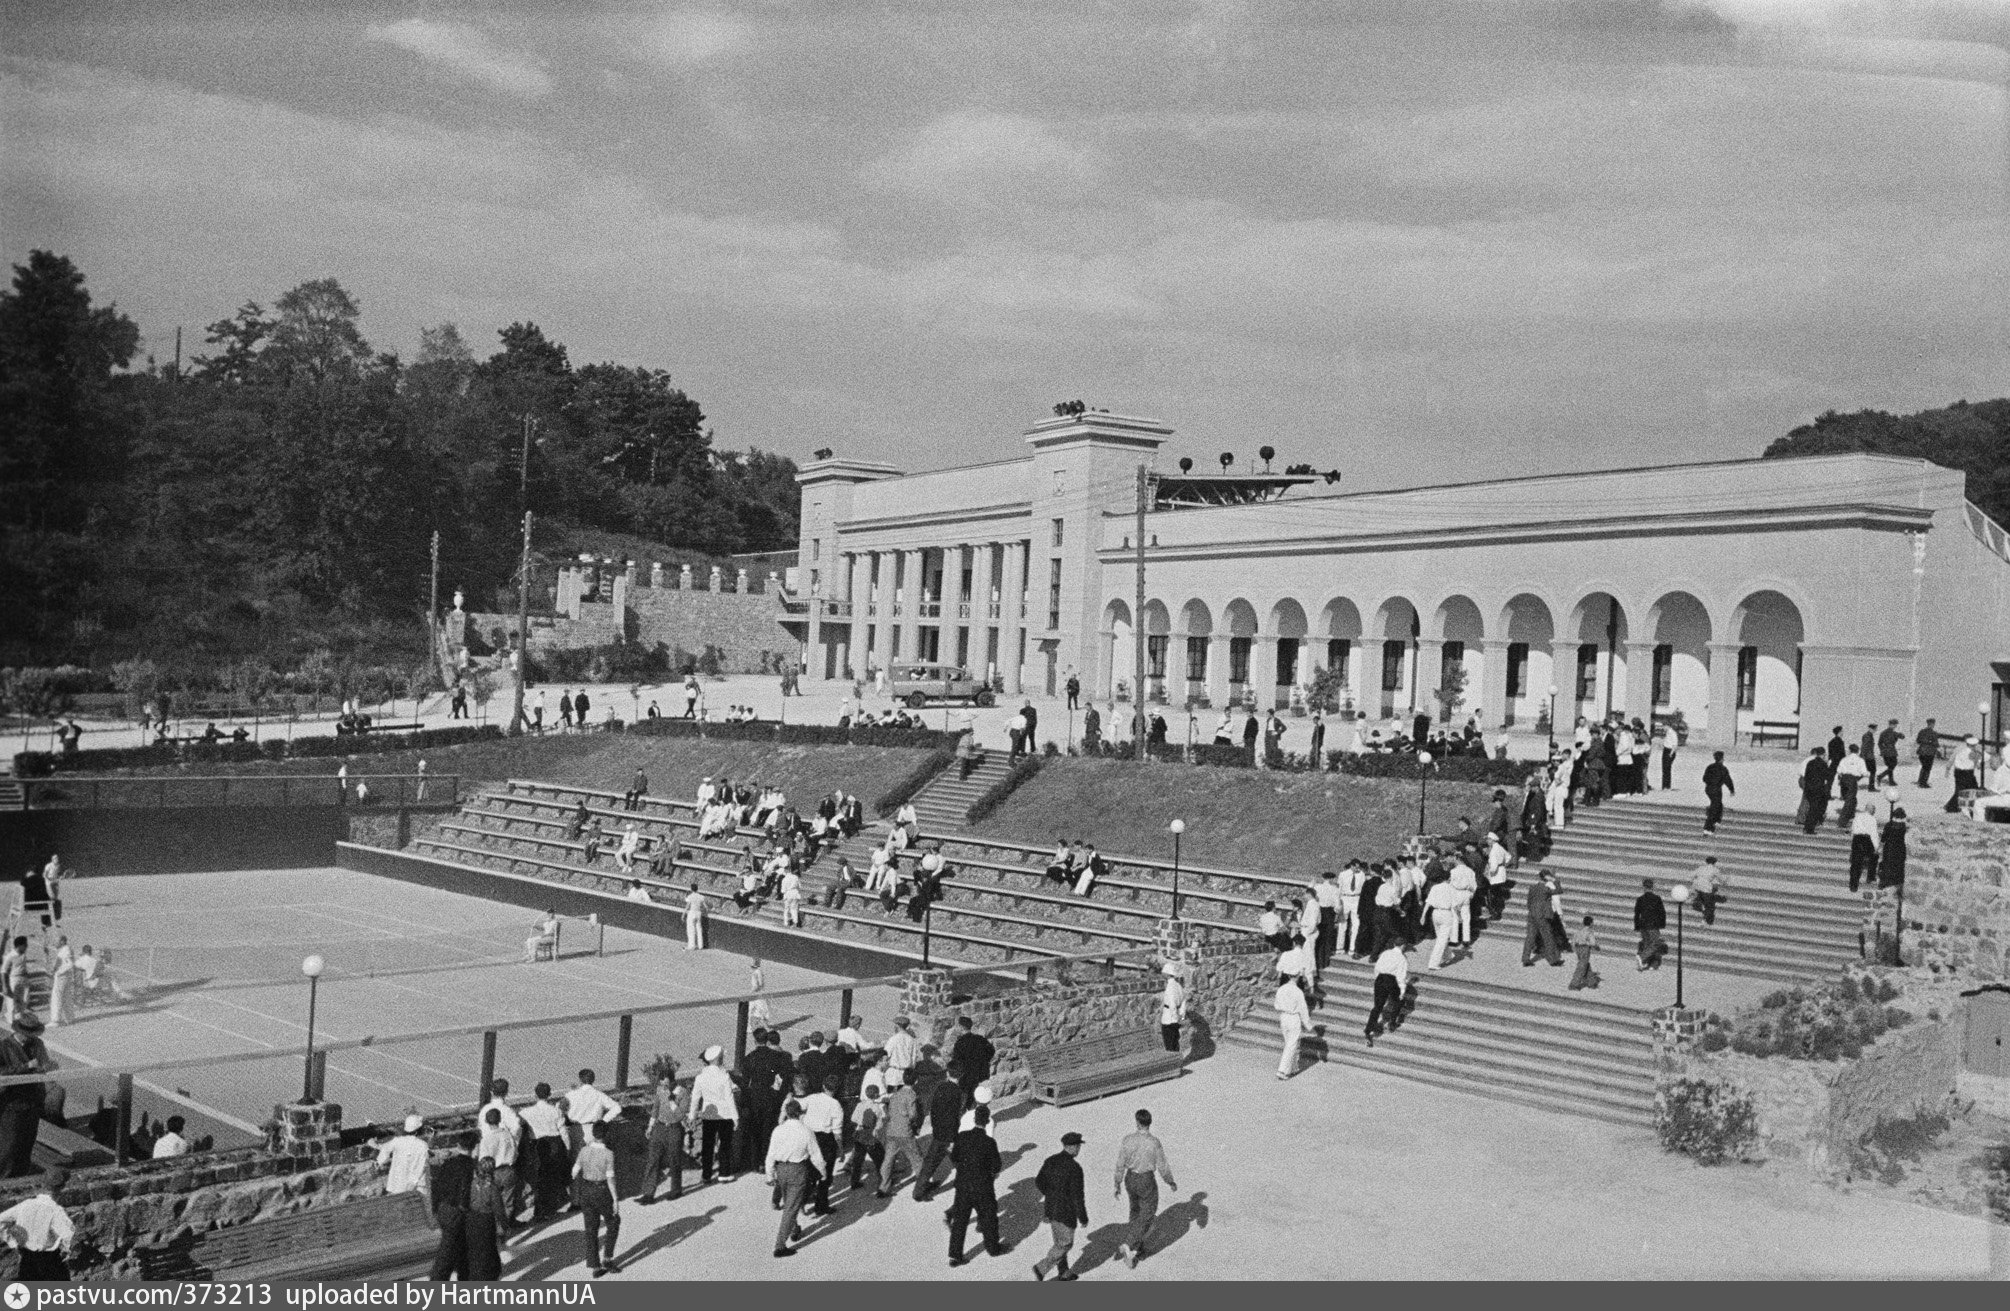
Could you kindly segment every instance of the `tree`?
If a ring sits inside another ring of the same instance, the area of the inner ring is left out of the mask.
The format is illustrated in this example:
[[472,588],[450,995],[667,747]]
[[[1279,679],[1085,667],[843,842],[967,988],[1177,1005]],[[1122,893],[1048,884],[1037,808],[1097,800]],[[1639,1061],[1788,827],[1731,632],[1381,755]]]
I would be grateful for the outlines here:
[[274,327],[256,302],[245,302],[231,318],[212,322],[206,329],[206,343],[223,348],[218,355],[198,355],[193,359],[194,377],[204,381],[240,385],[253,381],[259,353]]
[[282,381],[319,385],[334,379],[355,376],[371,358],[370,348],[359,331],[360,306],[332,277],[301,283],[275,301],[276,317],[271,326],[270,339],[260,357]]
[[1966,475],[1966,497],[1998,523],[2010,526],[2010,398],[1970,404],[1964,400],[1944,408],[1902,416],[1869,409],[1845,415],[1830,411],[1766,446],[1765,459],[1864,451],[1925,459],[1948,468],[1960,470]]

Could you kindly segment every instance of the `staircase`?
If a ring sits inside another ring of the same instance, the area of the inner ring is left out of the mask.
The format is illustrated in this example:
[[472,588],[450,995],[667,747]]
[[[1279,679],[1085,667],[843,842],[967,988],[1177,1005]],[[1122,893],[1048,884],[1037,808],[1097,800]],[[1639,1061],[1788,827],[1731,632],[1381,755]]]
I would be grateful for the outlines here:
[[[1367,964],[1336,956],[1321,977],[1326,1000],[1312,1011],[1315,1033],[1301,1044],[1301,1058],[1369,1069],[1457,1091],[1639,1127],[1652,1127],[1656,1073],[1650,1020],[1647,1013],[1608,1003],[1414,972],[1415,1005],[1404,1025],[1368,1044],[1362,1033],[1372,1001],[1372,971]],[[1226,1035],[1226,1046],[1255,1049],[1274,1058],[1282,1046],[1274,1011],[1265,1000]]]
[[1006,752],[991,751],[986,753],[967,778],[961,778],[961,762],[952,763],[925,786],[912,800],[921,832],[925,837],[932,834],[960,832],[967,827],[966,815],[970,805],[1007,775],[1010,769]]
[[0,810],[18,810],[27,808],[26,790],[22,783],[11,775],[0,776]]
[[[1702,831],[1702,810],[1615,801],[1591,810],[1579,809],[1571,825],[1556,834],[1550,857],[1540,865],[1555,872],[1562,886],[1567,925],[1574,928],[1583,914],[1593,914],[1608,934],[1619,938],[1632,932],[1632,908],[1645,878],[1652,877],[1665,901],[1674,882],[1685,881],[1706,855],[1716,855],[1725,879],[1716,925],[1705,926],[1699,913],[1683,912],[1686,967],[1790,983],[1827,975],[1860,956],[1858,934],[1864,919],[1863,899],[1847,890],[1848,839],[1832,825],[1808,836],[1786,816],[1734,814],[1715,836]],[[1505,927],[1521,928],[1525,903],[1518,894]],[[1671,901],[1669,936],[1672,950],[1677,910]]]

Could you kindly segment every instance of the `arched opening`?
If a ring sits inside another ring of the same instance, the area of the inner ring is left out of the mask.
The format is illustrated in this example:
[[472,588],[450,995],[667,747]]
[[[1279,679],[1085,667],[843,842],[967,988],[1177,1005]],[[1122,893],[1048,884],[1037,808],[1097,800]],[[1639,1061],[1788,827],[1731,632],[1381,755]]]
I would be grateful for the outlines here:
[[1418,706],[1416,664],[1421,628],[1417,608],[1405,598],[1395,597],[1385,601],[1377,610],[1375,634],[1379,642],[1379,674],[1372,701],[1380,718],[1393,718],[1400,710],[1407,715]]
[[1467,717],[1479,706],[1484,674],[1484,625],[1478,606],[1467,596],[1451,596],[1441,603],[1434,616],[1432,631],[1441,644],[1437,669],[1423,671],[1435,681],[1432,692],[1438,722],[1447,723]]
[[1730,628],[1739,647],[1736,683],[1737,731],[1750,732],[1763,725],[1799,725],[1801,698],[1801,644],[1804,639],[1803,618],[1798,605],[1778,591],[1764,590],[1750,594],[1736,607]]
[[1679,591],[1665,594],[1649,608],[1645,628],[1653,647],[1649,699],[1656,722],[1678,714],[1691,732],[1708,727],[1710,641],[1713,627],[1704,604],[1691,593]]
[[1133,629],[1130,607],[1121,599],[1112,599],[1105,608],[1102,633],[1104,650],[1099,684],[1104,699],[1115,700],[1121,691],[1125,698],[1129,697],[1129,680],[1123,672],[1133,640]]
[[1623,605],[1611,593],[1595,592],[1580,600],[1565,628],[1564,642],[1575,642],[1573,667],[1560,671],[1559,729],[1574,725],[1576,718],[1601,719],[1613,711],[1624,708],[1627,668],[1625,645],[1628,637],[1627,618]]
[[1238,598],[1227,605],[1224,616],[1225,625],[1230,636],[1228,658],[1227,683],[1228,704],[1233,705],[1243,704],[1251,690],[1251,660],[1258,627],[1256,614],[1250,602]]
[[1360,674],[1363,628],[1358,607],[1348,598],[1334,598],[1322,610],[1319,630],[1324,637],[1322,668],[1331,672],[1337,689],[1334,698],[1342,716],[1351,718],[1361,704]]
[[1166,605],[1160,600],[1150,600],[1144,608],[1144,629],[1146,636],[1146,686],[1148,700],[1163,704],[1167,699],[1167,683],[1170,640],[1170,618]]
[[1309,677],[1310,662],[1306,653],[1307,620],[1303,609],[1297,601],[1287,598],[1276,603],[1271,610],[1269,632],[1275,641],[1272,668],[1258,672],[1270,683],[1271,704],[1280,708],[1289,706],[1293,689]]
[[1183,607],[1181,613],[1181,631],[1183,638],[1184,699],[1188,703],[1207,698],[1206,686],[1209,670],[1209,651],[1213,628],[1212,615],[1206,604],[1198,599],[1191,599]]
[[1564,686],[1553,663],[1554,621],[1549,605],[1534,594],[1520,593],[1511,598],[1503,608],[1498,628],[1508,642],[1503,724],[1534,723],[1539,731],[1551,731],[1548,722],[1552,700],[1564,694]]

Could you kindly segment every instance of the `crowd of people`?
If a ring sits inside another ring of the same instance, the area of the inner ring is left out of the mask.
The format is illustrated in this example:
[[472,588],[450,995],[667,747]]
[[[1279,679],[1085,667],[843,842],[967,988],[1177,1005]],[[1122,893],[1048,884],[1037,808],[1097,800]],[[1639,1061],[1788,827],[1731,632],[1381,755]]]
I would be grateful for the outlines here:
[[[831,1035],[812,1031],[790,1052],[777,1028],[755,1027],[748,1050],[729,1068],[723,1045],[704,1049],[694,1078],[684,1081],[673,1061],[654,1062],[646,1100],[632,1111],[599,1087],[595,1071],[583,1068],[565,1093],[539,1082],[528,1101],[512,1097],[508,1079],[495,1079],[470,1131],[455,1125],[432,1135],[416,1114],[376,1144],[388,1194],[423,1193],[440,1232],[430,1278],[496,1279],[509,1245],[571,1214],[580,1217],[584,1262],[595,1279],[621,1269],[622,1206],[613,1191],[617,1151],[640,1157],[640,1184],[630,1210],[681,1198],[688,1188],[732,1184],[742,1174],[759,1174],[778,1217],[771,1255],[786,1259],[819,1236],[819,1221],[854,1206],[871,1207],[904,1191],[921,1204],[947,1192],[948,1264],[967,1265],[972,1225],[986,1255],[1005,1256],[997,1183],[1005,1165],[995,1142],[992,1077],[999,1050],[966,1015],[957,1019],[946,1051],[916,1034],[908,1016],[897,1016],[885,1041],[869,1043],[855,1014]],[[1035,1280],[1074,1280],[1071,1258],[1079,1232],[1089,1225],[1081,1133],[1068,1130],[1034,1178],[1049,1246],[1030,1269]],[[1128,1205],[1128,1222],[1115,1256],[1133,1268],[1148,1253],[1158,1209],[1158,1184],[1178,1190],[1150,1110],[1139,1109],[1134,1131],[1118,1144],[1111,1178],[1115,1197]]]

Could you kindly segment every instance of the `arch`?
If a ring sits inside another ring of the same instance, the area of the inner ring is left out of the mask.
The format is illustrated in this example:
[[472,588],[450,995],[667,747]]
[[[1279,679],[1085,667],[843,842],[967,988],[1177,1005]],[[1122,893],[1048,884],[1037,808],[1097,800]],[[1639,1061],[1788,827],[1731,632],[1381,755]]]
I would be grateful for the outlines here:
[[1730,625],[1733,640],[1739,645],[1738,704],[1756,720],[1797,721],[1801,704],[1800,651],[1806,635],[1802,608],[1783,592],[1768,588],[1749,592],[1734,608]]
[[1530,592],[1522,592],[1515,595],[1502,607],[1496,629],[1510,642],[1528,643],[1532,649],[1538,645],[1547,648],[1555,639],[1555,624],[1551,607],[1542,597]]
[[1106,633],[1121,623],[1127,629],[1131,621],[1131,612],[1127,603],[1119,598],[1114,598],[1106,605],[1103,618],[1103,629]]
[[1122,600],[1114,597],[1105,607],[1103,625],[1103,647],[1100,676],[1095,685],[1104,700],[1114,700],[1118,681],[1130,682],[1123,670],[1132,649],[1133,631],[1130,607]]
[[1410,641],[1417,633],[1418,612],[1416,606],[1404,596],[1394,596],[1385,599],[1376,607],[1374,636],[1385,640]]
[[1181,627],[1183,632],[1191,636],[1204,636],[1212,633],[1213,625],[1212,614],[1206,603],[1196,598],[1185,603],[1180,612]]
[[1530,590],[1515,593],[1501,608],[1495,630],[1507,644],[1502,652],[1505,664],[1500,684],[1502,722],[1509,726],[1524,723],[1543,725],[1553,699],[1563,694],[1564,684],[1554,663],[1556,628],[1553,609],[1547,600]]
[[1647,684],[1653,710],[1660,715],[1679,711],[1691,727],[1707,724],[1710,695],[1710,645],[1714,630],[1707,606],[1693,590],[1670,590],[1655,600],[1646,613],[1643,629],[1644,639],[1654,645],[1652,670]]
[[1485,635],[1484,623],[1478,605],[1468,597],[1456,594],[1446,597],[1437,608],[1430,628],[1431,634],[1442,640],[1461,641],[1473,646],[1482,641]]
[[1184,639],[1173,642],[1173,658],[1178,661],[1180,677],[1171,690],[1182,693],[1188,703],[1206,697],[1208,679],[1213,660],[1212,646],[1213,616],[1207,604],[1198,598],[1192,598],[1182,606],[1179,618]]
[[1333,598],[1322,608],[1320,626],[1326,637],[1358,640],[1364,633],[1359,609],[1349,598]]
[[1164,635],[1171,631],[1169,611],[1165,603],[1156,599],[1147,602],[1143,611],[1145,632],[1151,635]]
[[1253,606],[1246,600],[1238,598],[1228,603],[1224,613],[1224,626],[1229,634],[1239,637],[1252,637],[1258,632],[1257,616]]
[[1576,645],[1575,659],[1569,667],[1555,671],[1560,690],[1558,719],[1583,717],[1597,719],[1625,704],[1624,691],[1628,685],[1627,648],[1630,618],[1628,608],[1612,590],[1594,590],[1584,595],[1571,610],[1570,616],[1558,637],[1560,643]]
[[1272,608],[1270,614],[1269,634],[1281,638],[1302,638],[1308,633],[1308,626],[1304,610],[1295,599],[1286,598],[1277,602]]

